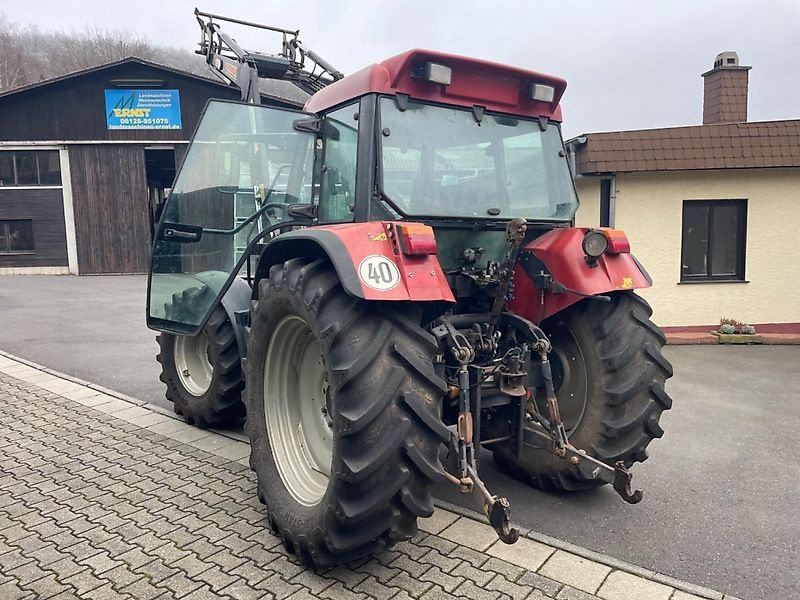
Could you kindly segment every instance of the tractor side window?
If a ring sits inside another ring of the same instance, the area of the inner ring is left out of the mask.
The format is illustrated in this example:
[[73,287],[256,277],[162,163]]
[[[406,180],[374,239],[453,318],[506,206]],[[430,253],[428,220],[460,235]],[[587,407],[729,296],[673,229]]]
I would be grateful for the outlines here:
[[289,219],[288,206],[310,201],[314,134],[295,130],[294,121],[310,117],[298,112],[262,106],[211,100],[207,106],[163,211],[153,250],[150,284],[148,323],[159,328],[188,334],[202,325],[220,295],[248,258],[249,249],[255,241],[276,231],[280,224]]
[[328,114],[325,118],[322,129],[324,144],[324,162],[322,166],[319,208],[319,222],[349,222],[353,220],[356,177],[358,125],[358,104],[352,104]]

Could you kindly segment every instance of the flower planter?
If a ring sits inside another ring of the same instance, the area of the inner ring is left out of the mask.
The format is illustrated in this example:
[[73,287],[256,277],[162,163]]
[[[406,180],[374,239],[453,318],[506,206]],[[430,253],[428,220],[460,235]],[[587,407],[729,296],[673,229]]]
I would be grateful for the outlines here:
[[717,331],[711,331],[712,335],[716,336],[719,344],[762,344],[763,340],[761,336],[757,334],[724,334]]

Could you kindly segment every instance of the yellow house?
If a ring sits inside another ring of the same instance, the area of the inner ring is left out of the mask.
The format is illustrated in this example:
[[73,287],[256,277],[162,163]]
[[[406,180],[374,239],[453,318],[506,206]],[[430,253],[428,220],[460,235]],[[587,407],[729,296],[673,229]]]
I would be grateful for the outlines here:
[[705,91],[703,125],[644,130],[585,134],[566,142],[576,173],[576,184],[582,205],[575,220],[579,226],[612,226],[626,231],[633,251],[655,280],[652,288],[641,292],[653,306],[655,320],[665,328],[707,328],[718,324],[721,317],[732,317],[755,325],[760,332],[800,332],[800,234],[795,227],[800,221],[800,120],[747,123],[747,88],[749,67],[740,66],[735,52],[725,52],[717,56],[713,69],[703,74]]

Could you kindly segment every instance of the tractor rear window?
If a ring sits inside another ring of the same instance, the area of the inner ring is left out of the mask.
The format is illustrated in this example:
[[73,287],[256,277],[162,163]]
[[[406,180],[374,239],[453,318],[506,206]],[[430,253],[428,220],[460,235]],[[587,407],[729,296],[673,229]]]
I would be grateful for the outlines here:
[[520,217],[532,220],[568,221],[572,219],[578,204],[566,159],[561,154],[563,147],[558,127],[550,123],[543,132],[538,122],[487,113],[479,123],[471,111],[411,102],[403,112],[398,109],[393,99],[383,98],[381,102],[382,153],[382,189],[386,197],[403,213],[410,216],[485,218],[505,218]]

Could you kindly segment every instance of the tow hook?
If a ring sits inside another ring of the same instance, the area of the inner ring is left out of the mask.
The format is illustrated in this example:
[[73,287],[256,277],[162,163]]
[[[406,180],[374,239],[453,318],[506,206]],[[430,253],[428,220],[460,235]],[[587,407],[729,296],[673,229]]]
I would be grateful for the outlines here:
[[519,533],[517,529],[510,527],[510,504],[507,498],[494,496],[494,501],[488,508],[488,517],[491,525],[497,533],[500,540],[507,544],[514,544],[519,538]]
[[499,497],[490,493],[483,482],[472,467],[468,467],[468,472],[477,489],[484,498],[483,509],[489,520],[491,526],[493,527],[501,541],[507,544],[514,544],[519,538],[519,534],[518,529],[510,527],[510,514],[511,510],[510,503],[505,497]]
[[627,503],[635,504],[641,501],[644,493],[640,490],[632,491],[631,486],[632,475],[627,469],[622,461],[617,461],[614,467],[614,475],[613,488]]

